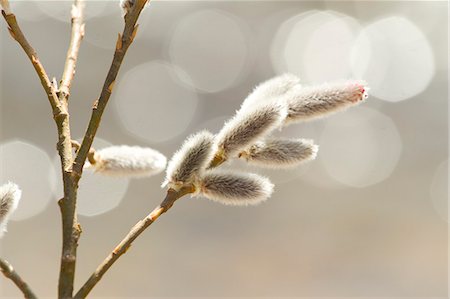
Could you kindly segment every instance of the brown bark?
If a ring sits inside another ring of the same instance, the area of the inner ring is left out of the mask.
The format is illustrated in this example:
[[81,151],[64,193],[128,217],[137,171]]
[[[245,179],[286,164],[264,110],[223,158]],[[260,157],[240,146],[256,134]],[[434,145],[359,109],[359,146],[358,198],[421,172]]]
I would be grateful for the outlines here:
[[37,297],[28,285],[14,269],[8,261],[1,259],[0,260],[0,269],[5,276],[6,277],[13,281],[16,286],[21,290],[25,298],[30,299],[36,299]]

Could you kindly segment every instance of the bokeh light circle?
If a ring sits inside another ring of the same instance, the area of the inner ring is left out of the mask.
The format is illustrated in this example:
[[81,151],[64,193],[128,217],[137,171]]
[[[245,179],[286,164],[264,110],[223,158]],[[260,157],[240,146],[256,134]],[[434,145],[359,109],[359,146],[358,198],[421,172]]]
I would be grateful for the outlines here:
[[380,99],[391,102],[396,102],[408,99],[422,92],[429,84],[435,73],[435,66],[433,53],[430,45],[426,37],[415,24],[403,17],[396,16],[381,19],[369,25],[362,30],[352,50],[352,68],[355,76],[362,78],[369,83],[371,94]]
[[271,51],[272,64],[277,72],[288,72],[296,74],[301,77],[304,82],[317,83],[350,77],[352,73],[350,61],[350,55],[353,44],[356,39],[360,26],[356,20],[346,15],[332,11],[310,11],[292,17],[281,25],[273,41]]
[[138,66],[128,71],[120,82],[114,97],[115,108],[118,114],[118,117],[128,131],[137,137],[147,141],[157,143],[166,142],[174,138],[183,133],[191,122],[197,109],[198,98],[195,92],[178,82],[177,75],[184,77],[187,82],[189,78],[180,68],[162,61],[152,61]]
[[314,121],[310,122],[306,122],[292,125],[286,127],[280,132],[277,135],[284,138],[300,138],[311,139],[320,147],[315,160],[307,162],[293,169],[290,174],[291,178],[284,174],[278,175],[285,178],[284,180],[280,179],[278,180],[282,182],[287,182],[294,179],[319,188],[331,189],[335,190],[345,188],[342,184],[333,179],[327,171],[321,162],[322,156],[322,146],[320,142],[320,138],[325,126],[325,121]]
[[[293,29],[297,23],[314,15],[318,11],[308,11],[303,13],[296,15],[288,19],[281,24],[273,38],[270,50],[270,55],[272,66],[276,74],[277,73],[282,73],[287,72],[288,66],[284,57],[284,53],[286,45],[286,42]],[[309,36],[309,32],[302,33]],[[298,56],[300,57],[301,52]]]
[[[88,216],[96,216],[110,211],[117,207],[124,197],[127,191],[129,183],[129,179],[123,178],[115,178],[94,173],[92,169],[85,168],[81,179],[79,185],[77,200],[77,211],[79,215]],[[112,145],[111,143],[106,141],[103,139],[96,137],[94,141],[93,148],[100,149]],[[61,176],[58,175],[56,196],[57,200],[63,196]],[[60,167],[59,158],[55,156],[54,163],[54,167],[59,170]]]
[[[200,91],[207,92],[217,92],[228,88],[237,82],[244,71],[248,53],[248,46],[246,40],[245,29],[242,23],[235,17],[224,11],[207,9],[198,11],[183,18],[177,25],[170,43],[169,52],[170,58],[173,63],[181,67],[188,72],[192,80],[189,84],[191,84]],[[180,79],[184,80],[184,76]]]
[[275,135],[283,138],[296,139],[300,138],[311,139],[319,146],[319,150],[316,159],[305,163],[283,174],[277,174],[277,180],[280,182],[288,182],[292,180],[298,180],[318,188],[335,189],[339,189],[343,188],[342,184],[334,180],[328,173],[320,161],[321,159],[321,145],[319,140],[324,128],[324,121],[313,121],[311,122],[303,122],[305,123],[291,125],[282,129],[282,131]]
[[448,160],[441,162],[436,170],[431,184],[430,193],[433,206],[435,210],[442,218],[444,220],[448,222],[449,218],[448,204],[449,196],[448,190],[449,180],[449,175]]
[[85,216],[94,216],[102,214],[114,209],[120,204],[126,193],[128,187],[129,181],[128,179],[103,176],[95,173],[91,170],[86,170],[79,185],[78,200],[78,214]]
[[41,1],[35,0],[32,0],[28,1],[10,1],[10,3],[11,9],[16,16],[19,16],[19,18],[28,21],[39,21],[44,19],[47,17],[45,13],[41,11],[38,7],[39,2],[43,2]]
[[211,118],[199,124],[196,128],[195,132],[203,130],[207,130],[214,134],[216,134],[220,132],[226,122],[232,118],[234,116],[231,114],[229,115],[220,116],[212,118]]
[[[436,14],[437,6],[441,5],[442,9],[447,9],[447,3],[439,1],[421,1],[411,2],[411,5],[407,5],[404,1],[390,1],[388,6],[378,7],[376,13],[373,9],[368,9],[368,5],[367,1],[352,1],[352,5],[355,13],[360,20],[367,20],[373,18],[374,14],[379,15],[390,15],[394,15],[407,18],[419,27],[426,34],[433,34],[442,26],[442,22],[446,22],[447,18],[447,14]],[[328,4],[332,4],[332,2],[328,2]],[[373,1],[371,3],[376,4]]]
[[17,140],[13,140],[0,145],[0,159],[2,163],[0,170],[0,184],[4,184],[8,181],[12,181],[18,185],[22,191],[22,196],[18,208],[10,219],[17,220],[24,220],[32,217],[44,211],[52,198],[53,181],[50,179],[55,176],[51,160],[46,152],[34,145],[28,142]]
[[123,20],[120,16],[119,10],[116,15],[110,15],[99,17],[89,21],[89,27],[85,30],[84,41],[97,47],[103,49],[110,50],[114,50],[116,46],[117,36],[117,31],[112,28],[121,28],[123,25]]
[[364,107],[359,107],[348,111],[344,114],[334,116],[327,121],[319,143],[320,145],[320,160],[327,171],[335,180],[345,185],[360,188],[372,185],[380,182],[389,177],[394,170],[399,160],[402,149],[402,142],[398,131],[394,122],[387,116],[376,110]]
[[[45,1],[35,0],[34,2],[36,3],[40,11],[47,16],[59,21],[69,23],[71,22],[71,11],[73,3],[70,1],[65,1],[55,0]],[[84,19],[87,20],[94,17],[98,17],[106,14],[110,14],[114,11],[106,8],[108,4],[108,1],[87,1],[84,12]],[[119,5],[117,3],[117,11],[120,11]]]

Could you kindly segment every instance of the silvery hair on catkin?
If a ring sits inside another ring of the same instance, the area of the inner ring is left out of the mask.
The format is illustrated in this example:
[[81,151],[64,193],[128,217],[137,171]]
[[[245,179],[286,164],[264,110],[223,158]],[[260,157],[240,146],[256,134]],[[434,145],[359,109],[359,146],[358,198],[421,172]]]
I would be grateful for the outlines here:
[[270,136],[276,129],[280,129],[287,124],[315,118],[326,115],[359,103],[367,97],[367,88],[363,81],[349,81],[305,87],[301,87],[299,78],[290,74],[285,74],[266,81],[257,86],[245,100],[234,116],[227,122],[216,136],[206,131],[191,135],[174,155],[168,165],[166,179],[164,184],[178,192],[184,186],[189,187],[190,192],[228,205],[252,205],[262,202],[272,195],[274,186],[267,178],[254,174],[241,173],[232,171],[221,171],[216,169],[225,161],[237,157],[245,159],[249,164],[271,168],[286,168],[293,167],[316,158],[318,147],[312,140],[302,139],[283,139]]
[[292,74],[287,73],[270,79],[258,85],[247,97],[243,102],[241,106],[240,111],[254,109],[256,105],[266,104],[272,101],[281,101],[284,94],[285,94],[295,86],[300,86],[300,79],[296,76]]
[[285,119],[287,114],[287,106],[283,103],[278,103],[272,102],[258,107],[252,110],[239,111],[233,118],[226,123],[220,132],[216,135],[216,143],[220,154],[225,158],[227,158],[237,154],[241,150],[249,146],[258,140],[262,138],[281,125]]
[[314,160],[317,154],[318,147],[312,140],[302,139],[268,139],[268,140],[257,142],[245,151],[240,153],[240,157],[246,159],[250,164],[254,164],[261,167],[274,168],[291,168],[307,161]]
[[190,182],[204,170],[209,164],[213,157],[215,152],[214,135],[207,131],[202,131],[193,135],[192,135],[186,140],[182,146],[173,156],[168,165],[166,172],[166,179],[162,186],[164,186],[169,183],[174,184],[182,184]]
[[8,221],[11,215],[16,209],[19,203],[22,193],[18,186],[12,182],[8,182],[0,187],[0,239],[6,231]]
[[250,205],[254,205],[266,200],[270,197],[273,191],[273,185],[267,178],[254,174],[240,173],[236,172],[213,170],[207,170],[199,180],[199,194],[204,196],[210,200],[219,202],[228,205],[237,205],[241,206]]
[[286,124],[302,121],[325,116],[333,113],[361,103],[367,96],[367,90],[366,83],[362,81],[354,81],[349,81],[330,83],[319,85],[303,87],[295,87],[288,92],[285,96],[288,106],[288,115],[286,120]]
[[163,171],[165,168],[167,161],[166,157],[162,154],[154,149],[135,146],[120,145],[122,146],[112,146],[96,151],[94,155],[95,163],[90,166],[95,172],[106,175],[120,177],[145,177],[157,174]]

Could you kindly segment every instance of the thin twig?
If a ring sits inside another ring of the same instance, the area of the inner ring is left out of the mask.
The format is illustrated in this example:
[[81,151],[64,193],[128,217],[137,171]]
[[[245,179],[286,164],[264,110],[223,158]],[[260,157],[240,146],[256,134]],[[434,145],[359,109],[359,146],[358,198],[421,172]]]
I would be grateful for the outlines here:
[[85,25],[83,19],[84,2],[82,1],[75,0],[71,13],[72,18],[71,20],[72,26],[70,43],[68,51],[66,57],[65,65],[62,77],[60,84],[59,93],[60,91],[59,98],[62,103],[67,103],[68,98],[70,94],[70,89],[75,73],[76,68],[76,64],[81,43],[84,36],[85,30]]
[[[72,159],[70,141],[70,130],[68,120],[69,115],[66,108],[60,103],[57,95],[57,91],[55,87],[54,82],[50,81],[49,77],[44,67],[40,61],[36,52],[24,35],[18,23],[15,15],[8,9],[8,12],[2,9],[2,14],[9,27],[7,27],[13,39],[18,42],[30,60],[41,82],[42,87],[45,91],[52,108],[53,116],[57,126],[59,139],[58,142],[58,151],[61,157],[63,173],[70,172],[72,164]],[[4,0],[5,3],[9,5],[7,0]]]
[[134,240],[142,233],[154,222],[158,219],[158,217],[167,211],[172,207],[176,200],[187,194],[191,193],[195,190],[193,186],[188,186],[176,191],[170,188],[168,191],[166,197],[160,205],[156,208],[146,217],[138,222],[129,232],[125,237],[105,259],[94,272],[75,295],[73,299],[80,299],[85,298],[108,270],[129,248]]
[[141,12],[148,0],[136,0],[132,10],[125,15],[125,23],[122,35],[119,34],[113,59],[102,89],[100,96],[95,102],[93,106],[90,121],[80,148],[74,161],[73,170],[74,176],[80,177],[82,173],[83,167],[97,131],[104,111],[112,92],[114,85],[117,76],[126,53],[136,34],[138,26],[135,26]]
[[25,298],[29,299],[33,299],[37,298],[37,297],[28,285],[14,269],[11,264],[7,261],[3,259],[0,258],[0,269],[4,275],[6,277],[12,280],[17,287],[21,290]]
[[[32,63],[49,100],[58,132],[58,140],[57,149],[61,160],[61,164],[64,188],[64,200],[60,201],[61,203],[72,202],[76,201],[77,182],[71,176],[72,161],[71,138],[69,121],[69,117],[66,106],[59,101],[55,84],[51,81],[38,57],[37,53],[25,37],[20,27],[14,14],[10,11],[2,10],[2,14],[8,25],[8,29],[11,35],[20,45]],[[72,287],[75,261],[72,254],[76,244],[79,234],[79,226],[76,220],[75,208],[71,206],[66,212],[66,217],[63,216],[63,244],[70,244],[70,247],[63,245],[62,263],[74,265],[73,266],[64,268],[71,271],[65,271],[68,282],[72,277]],[[63,298],[71,297],[73,288],[67,287],[67,295]],[[7,0],[3,1],[7,4]]]
[[[69,117],[67,116],[64,125],[65,130],[64,135],[64,144],[59,148],[63,169],[64,193],[64,199],[59,202],[62,219],[63,233],[63,240],[58,288],[58,298],[72,298],[75,275],[76,258],[78,242],[81,232],[81,228],[77,220],[76,207],[76,201],[78,185],[78,178],[72,176],[72,141],[70,131]],[[67,110],[71,84],[74,78],[77,60],[80,47],[84,34],[84,9],[85,5],[84,0],[74,0],[74,4],[71,11],[71,38],[66,57],[65,64],[60,86],[59,95],[59,102]]]
[[9,1],[7,0],[0,0],[0,8],[5,11],[6,14],[11,14],[11,10],[10,8]]
[[10,10],[8,14],[5,10],[2,10],[2,14],[5,20],[9,26],[8,29],[12,38],[18,42],[30,60],[37,74],[46,93],[52,108],[54,118],[57,118],[59,114],[63,112],[59,103],[56,91],[38,57],[36,52],[32,46],[31,46],[21,30],[14,14]]
[[51,81],[38,57],[36,52],[25,37],[18,23],[14,14],[10,11],[2,10],[2,14],[9,26],[9,31],[12,37],[18,42],[25,52],[33,65],[50,102],[58,132],[58,140],[57,149],[61,160],[61,164],[64,187],[64,199],[59,202],[61,207],[63,224],[63,248],[62,252],[59,294],[60,298],[72,298],[77,242],[81,231],[77,221],[75,212],[78,181],[72,175],[72,153],[69,117],[66,104],[71,82],[74,74],[79,45],[84,32],[83,17],[83,0],[76,0],[74,8],[72,11],[72,35],[62,81],[63,89],[60,100],[55,82]]

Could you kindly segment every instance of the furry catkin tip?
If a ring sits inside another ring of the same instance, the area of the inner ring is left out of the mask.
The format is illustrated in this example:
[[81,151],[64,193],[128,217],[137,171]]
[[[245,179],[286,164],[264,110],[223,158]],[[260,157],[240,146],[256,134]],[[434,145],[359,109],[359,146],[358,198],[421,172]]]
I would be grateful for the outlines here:
[[225,159],[237,154],[241,150],[246,148],[258,140],[264,137],[282,124],[287,114],[287,106],[283,103],[277,103],[273,102],[258,107],[254,109],[250,110],[239,111],[233,118],[226,123],[216,137],[216,143],[218,147],[218,151],[222,154]]
[[246,174],[231,172],[227,172],[215,170],[208,170],[201,178],[199,182],[199,194],[204,196],[210,200],[219,202],[228,205],[244,206],[257,204],[269,198],[273,192],[274,185],[266,178],[255,174]]
[[266,104],[271,101],[278,101],[282,100],[281,96],[282,96],[290,90],[295,86],[299,86],[300,80],[297,76],[288,73],[270,79],[258,85],[247,97],[242,104],[240,110],[242,111],[252,109],[257,105]]
[[8,221],[11,215],[16,209],[19,203],[22,193],[18,186],[12,182],[8,182],[0,187],[0,239],[6,231]]
[[245,158],[250,163],[261,167],[274,168],[289,168],[297,166],[302,163],[313,160],[316,158],[318,147],[312,140],[300,139],[271,139],[264,141],[258,142],[245,151],[240,153],[240,157]]
[[207,131],[202,131],[188,137],[180,149],[174,154],[169,163],[167,169],[165,182],[163,183],[163,187],[168,184],[173,188],[191,182],[203,172],[213,158],[215,152],[214,135]]
[[163,171],[165,168],[167,160],[165,156],[159,152],[153,149],[134,146],[120,145],[122,146],[112,146],[96,151],[95,156],[95,163],[91,165],[95,172],[106,175],[120,177],[145,177],[157,174]]
[[351,80],[351,81],[328,83],[320,85],[304,87],[296,87],[286,94],[286,99],[288,106],[288,115],[286,119],[286,124],[308,120],[325,116],[358,104],[368,97],[367,93],[368,89],[364,81]]

